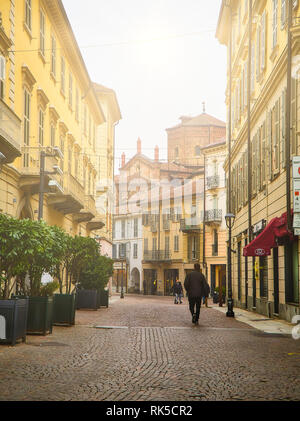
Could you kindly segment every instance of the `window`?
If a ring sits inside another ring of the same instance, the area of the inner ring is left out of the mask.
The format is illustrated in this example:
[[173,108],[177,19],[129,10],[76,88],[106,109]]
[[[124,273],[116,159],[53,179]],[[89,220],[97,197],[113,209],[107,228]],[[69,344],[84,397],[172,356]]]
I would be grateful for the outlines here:
[[[29,93],[25,88],[24,93],[24,118],[23,122],[24,126],[24,147],[28,147],[30,143],[30,95]],[[26,151],[24,155],[24,166],[28,168],[29,160],[28,149],[26,149]]]
[[273,0],[273,12],[272,31],[272,35],[273,33],[272,42],[272,48],[275,48],[277,44],[277,29],[278,11],[278,0]]
[[119,258],[125,258],[126,256],[126,244],[119,244]]
[[286,136],[286,89],[282,92],[281,101],[281,108],[282,112],[281,121],[281,128],[282,134],[281,139],[282,151],[281,155],[282,163],[282,168],[285,168],[285,150],[286,146],[285,142]]
[[138,218],[135,218],[134,221],[134,237],[138,237]]
[[215,229],[213,231],[213,242],[212,249],[213,247],[212,254],[213,256],[217,256],[218,254],[218,231],[219,230]]
[[112,246],[112,258],[114,258],[114,260],[117,256],[117,246],[118,245],[114,244]]
[[76,96],[75,111],[75,118],[78,122],[79,118],[79,95],[78,88],[76,88]]
[[70,72],[69,77],[69,105],[72,109],[73,103],[73,82],[72,75]]
[[56,41],[53,35],[51,38],[51,72],[54,77],[56,76]]
[[198,145],[196,146],[195,147],[195,156],[200,156],[201,152],[200,146]]
[[31,0],[25,0],[25,23],[28,29],[31,31],[32,27],[32,17],[31,4]]
[[115,230],[116,226],[116,224],[117,223],[113,222],[112,227],[112,238],[114,239],[116,236],[116,228]]
[[64,95],[65,95],[65,61],[63,57],[61,57],[61,90]]
[[281,28],[282,30],[285,25],[287,17],[287,4],[286,0],[281,0]]
[[255,47],[254,43],[252,43],[251,52],[251,93],[255,92],[254,91],[255,85],[255,51]]
[[192,238],[192,258],[193,260],[197,259],[197,239],[194,235]]
[[75,174],[75,178],[78,178],[79,173],[78,169],[79,171],[79,166],[78,168],[79,162],[79,158],[78,153],[75,153],[74,167],[76,168],[74,168]]
[[40,10],[40,51],[43,56],[45,55],[45,16],[42,10]]
[[260,51],[260,72],[263,72],[265,68],[266,64],[266,13],[264,10],[264,12],[261,19],[261,37],[260,42],[261,40]]
[[299,303],[299,269],[298,264],[299,266],[298,249],[298,242],[294,241],[293,243],[287,243],[284,248],[285,266],[285,288],[286,302],[291,303]]
[[5,59],[4,57],[0,55],[0,98],[3,99],[4,97],[4,92],[5,74],[5,70],[6,64]]
[[[70,176],[72,172],[72,150],[69,146],[68,153],[69,157],[68,164],[68,170]],[[84,171],[84,188],[85,186],[85,179],[86,171]]]
[[55,140],[56,132],[55,127],[53,123],[51,123],[50,128],[50,144],[53,148],[55,145]]
[[152,249],[153,251],[157,250],[157,239],[158,238],[154,237],[152,239]]
[[144,239],[144,251],[146,251],[147,253],[148,249],[148,239]]
[[179,149],[177,146],[175,149],[175,159],[179,158]]
[[170,238],[171,237],[167,236],[165,238],[165,250],[168,251],[169,251],[170,247]]
[[[63,155],[64,155],[64,151],[65,141],[63,136],[60,136],[60,149]],[[61,159],[60,162],[60,167],[63,172],[64,170],[64,159]]]
[[121,225],[122,223],[122,238],[125,238],[125,220],[122,220]]
[[137,259],[138,255],[138,244],[135,243],[133,246],[133,258],[136,259]]
[[292,77],[291,96],[291,140],[290,138],[291,146],[291,151],[292,155],[298,154],[297,153],[297,134],[296,136],[297,128],[297,79],[293,78]]
[[259,257],[259,270],[260,290],[260,296],[263,298],[268,298],[268,261],[267,257]]
[[174,237],[174,250],[175,252],[179,252],[179,237],[180,236],[176,235]]
[[41,146],[45,145],[44,144],[44,113],[42,109],[40,107],[39,111],[38,122],[39,120],[38,133],[38,141]]

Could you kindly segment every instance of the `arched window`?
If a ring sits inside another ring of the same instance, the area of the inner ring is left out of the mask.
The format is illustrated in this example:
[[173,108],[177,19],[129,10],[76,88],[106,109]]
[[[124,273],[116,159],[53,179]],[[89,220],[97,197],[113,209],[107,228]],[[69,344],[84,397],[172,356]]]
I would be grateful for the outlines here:
[[200,156],[201,152],[200,146],[198,145],[196,146],[195,147],[195,156]]

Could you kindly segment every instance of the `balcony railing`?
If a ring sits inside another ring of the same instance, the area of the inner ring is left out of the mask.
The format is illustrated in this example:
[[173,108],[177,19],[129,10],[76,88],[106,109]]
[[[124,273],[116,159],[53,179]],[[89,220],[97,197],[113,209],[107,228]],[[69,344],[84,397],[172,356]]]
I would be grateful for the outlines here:
[[206,211],[205,216],[205,222],[208,223],[221,223],[222,219],[222,210],[218,209],[212,209],[214,210],[210,210]]
[[191,218],[180,219],[180,230],[183,232],[200,231],[201,227],[201,220],[200,218],[191,217]]
[[21,121],[15,113],[0,99],[0,151],[5,155],[7,163],[13,162],[16,157],[21,156],[20,140],[21,138]]
[[220,185],[220,177],[217,175],[213,176],[207,177],[207,188],[210,189],[215,189],[219,187]]
[[151,250],[153,251],[147,250],[149,251],[144,251],[144,261],[153,262],[157,262],[170,261],[171,259],[171,252],[168,250]]

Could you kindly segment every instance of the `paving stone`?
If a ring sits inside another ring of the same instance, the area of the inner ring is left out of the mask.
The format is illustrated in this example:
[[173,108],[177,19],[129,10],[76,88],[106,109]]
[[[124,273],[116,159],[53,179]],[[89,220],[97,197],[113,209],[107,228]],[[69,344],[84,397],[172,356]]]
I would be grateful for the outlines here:
[[[73,400],[102,401],[139,401],[170,400],[174,401],[225,400],[300,400],[300,343],[287,336],[256,335],[253,328],[210,308],[201,308],[200,326],[193,326],[186,301],[182,306],[174,306],[172,297],[126,296],[124,300],[116,299],[108,309],[102,308],[96,312],[76,311],[76,326],[68,328],[55,326],[52,335],[45,337],[29,337],[26,344],[19,344],[14,347],[0,346],[0,400],[67,401]],[[102,330],[93,326],[106,326]],[[106,327],[124,327],[112,329]]]

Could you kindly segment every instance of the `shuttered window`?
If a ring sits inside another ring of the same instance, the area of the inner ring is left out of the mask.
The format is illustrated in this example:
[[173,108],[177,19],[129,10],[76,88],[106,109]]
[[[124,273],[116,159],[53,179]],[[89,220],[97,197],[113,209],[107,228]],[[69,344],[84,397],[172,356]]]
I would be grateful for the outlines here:
[[281,28],[282,30],[285,25],[287,18],[287,4],[286,0],[281,0]]
[[291,96],[291,135],[290,133],[291,139],[290,138],[291,147],[291,151],[292,155],[298,154],[297,153],[297,138],[296,134],[297,128],[297,110],[296,106],[297,90],[297,79],[293,78],[292,77]]
[[261,24],[261,52],[260,65],[260,69],[261,73],[265,68],[266,64],[266,28],[267,22],[266,15],[266,11],[264,11],[263,15],[262,13]]
[[277,30],[278,12],[278,0],[273,0],[273,10],[272,29],[272,48],[276,48],[275,47],[277,44]]
[[273,166],[273,172],[276,173],[279,171],[280,150],[280,100],[277,100],[277,101],[273,110],[274,114],[274,118],[273,125],[274,123],[274,128],[273,143],[274,141],[273,148],[274,153]]
[[256,37],[257,39],[256,44],[257,48],[256,53],[256,80],[258,80],[260,75],[260,62],[261,56],[260,58],[261,40],[261,26],[259,25],[258,24]]
[[261,127],[258,131],[256,142],[256,164],[255,162],[256,170],[256,188],[257,192],[261,191],[262,186],[261,181],[261,135],[262,129]]
[[40,51],[43,56],[44,56],[45,52],[45,16],[42,10],[40,10]]
[[255,46],[253,42],[252,46],[251,57],[251,93],[255,92],[254,91],[255,83]]
[[286,99],[286,89],[285,89],[282,94],[281,99],[281,147],[281,156],[282,168],[285,168],[286,164],[285,160],[286,154],[285,148],[286,148]]
[[266,184],[266,162],[267,158],[266,141],[266,122],[264,122],[262,126],[261,133],[261,188],[263,188]]
[[267,139],[267,153],[268,157],[267,162],[267,176],[269,180],[272,180],[272,157],[273,153],[272,144],[272,113],[270,110],[267,115],[267,126],[268,130]]

